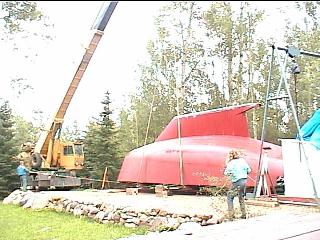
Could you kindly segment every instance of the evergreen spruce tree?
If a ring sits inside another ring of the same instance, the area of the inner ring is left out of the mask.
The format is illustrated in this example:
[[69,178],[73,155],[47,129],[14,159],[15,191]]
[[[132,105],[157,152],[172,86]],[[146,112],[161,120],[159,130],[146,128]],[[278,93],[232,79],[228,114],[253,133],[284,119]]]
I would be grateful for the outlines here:
[[92,178],[102,179],[106,166],[108,169],[108,181],[116,181],[120,167],[117,133],[115,123],[111,118],[112,112],[110,108],[111,101],[109,92],[105,92],[105,97],[101,103],[103,104],[103,111],[99,114],[99,118],[95,119],[91,121],[88,127],[84,141],[85,145],[85,155],[86,167]]
[[13,158],[17,153],[17,149],[15,148],[14,139],[12,115],[12,111],[7,101],[6,101],[1,104],[0,109],[0,174],[0,200],[10,194],[10,192],[19,186],[19,179],[16,173],[16,168],[18,165],[17,161],[13,160]]

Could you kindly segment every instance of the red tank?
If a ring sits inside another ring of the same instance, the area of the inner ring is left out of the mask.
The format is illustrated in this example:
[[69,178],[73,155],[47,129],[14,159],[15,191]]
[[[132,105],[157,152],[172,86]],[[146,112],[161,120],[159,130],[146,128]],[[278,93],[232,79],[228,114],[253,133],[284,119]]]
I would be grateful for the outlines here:
[[[227,153],[233,148],[238,148],[243,149],[246,159],[252,170],[249,176],[248,182],[248,186],[255,186],[260,156],[261,141],[251,138],[249,131],[246,111],[259,106],[259,104],[247,104],[179,116],[181,138],[178,137],[178,117],[173,118],[158,137],[154,143],[135,149],[127,154],[123,162],[118,179],[119,182],[126,182],[150,184],[168,184],[190,186],[208,186],[213,185],[220,186],[225,183],[222,181]],[[270,185],[275,185],[276,181],[279,176],[283,176],[283,171],[281,151],[281,147],[270,143],[264,142],[264,147],[271,148],[268,151],[268,170],[272,184]]]

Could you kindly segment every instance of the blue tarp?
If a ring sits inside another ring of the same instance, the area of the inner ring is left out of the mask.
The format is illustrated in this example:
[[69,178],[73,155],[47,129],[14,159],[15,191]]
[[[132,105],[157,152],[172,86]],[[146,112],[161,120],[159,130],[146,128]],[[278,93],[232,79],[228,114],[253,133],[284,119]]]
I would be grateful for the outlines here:
[[320,149],[320,109],[318,109],[313,115],[301,128],[301,135],[303,140],[305,141],[309,141],[319,149]]

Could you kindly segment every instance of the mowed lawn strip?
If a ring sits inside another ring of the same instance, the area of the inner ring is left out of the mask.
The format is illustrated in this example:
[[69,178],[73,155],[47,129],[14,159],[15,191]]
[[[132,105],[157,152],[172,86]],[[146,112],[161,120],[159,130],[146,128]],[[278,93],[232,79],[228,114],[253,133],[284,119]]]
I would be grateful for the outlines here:
[[80,240],[100,240],[116,239],[134,234],[145,234],[148,230],[142,227],[136,228],[129,228],[114,224],[100,224],[88,218],[82,217],[84,218],[77,217],[70,214],[55,212],[51,210],[38,210],[24,209],[21,207],[13,205],[5,205],[0,203],[0,240],[23,240],[27,239],[38,240],[69,240],[73,239]]

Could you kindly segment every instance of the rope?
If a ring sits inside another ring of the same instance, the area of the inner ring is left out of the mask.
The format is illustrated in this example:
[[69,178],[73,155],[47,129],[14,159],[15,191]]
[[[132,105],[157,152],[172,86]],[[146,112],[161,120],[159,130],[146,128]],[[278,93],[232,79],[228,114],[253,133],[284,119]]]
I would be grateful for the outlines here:
[[144,145],[146,145],[147,141],[148,134],[150,126],[151,118],[154,104],[155,98],[155,90],[154,88],[152,102],[151,104],[149,116],[148,121],[146,132],[145,138]]

